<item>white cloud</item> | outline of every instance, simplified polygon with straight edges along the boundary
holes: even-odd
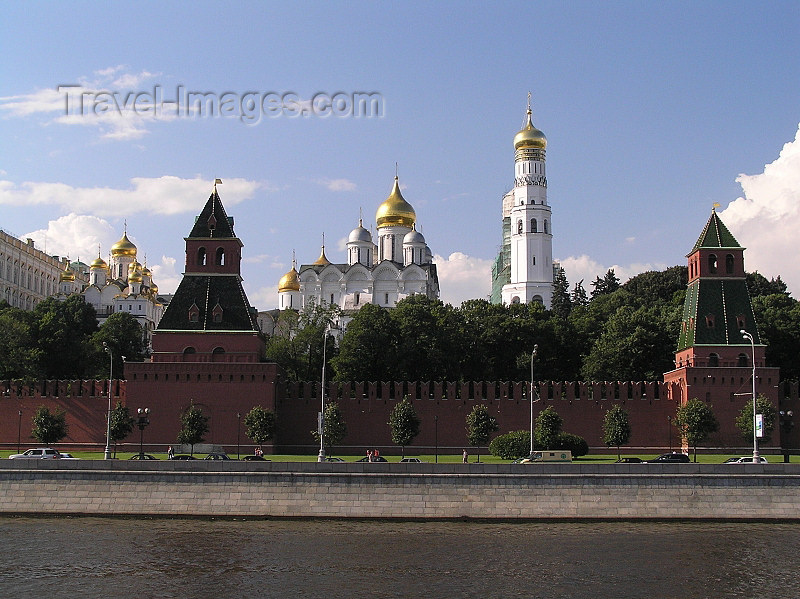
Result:
[[[197,208],[198,198],[211,193],[211,181],[203,178],[185,179],[173,176],[163,176],[156,178],[133,178],[129,189],[117,189],[105,187],[85,188],[74,187],[63,183],[27,182],[18,185],[10,181],[0,179],[0,204],[19,206],[48,205],[60,207],[71,212],[95,214],[101,216],[126,216],[137,213],[144,213],[160,215],[171,215],[183,213],[193,213]],[[217,189],[228,207],[252,198],[256,190],[264,186],[262,183],[240,179],[224,179],[224,186]]]
[[[800,263],[797,259],[797,232],[800,228],[800,125],[794,140],[785,144],[776,160],[765,166],[763,173],[755,175],[740,174],[736,180],[742,186],[744,197],[737,198],[718,214],[743,247],[747,248],[745,254],[746,268],[749,272],[756,271],[770,278],[780,275],[795,297],[800,288]]]
[[[325,186],[330,191],[353,191],[357,189],[356,183],[344,178],[340,178],[338,179],[322,179],[318,181],[319,184]]]
[[[436,263],[441,293],[440,298],[443,302],[458,306],[465,300],[472,299],[488,298],[491,293],[491,267],[494,260],[471,257],[460,252],[453,252],[446,258],[436,254],[433,261]]]
[[[177,261],[175,258],[162,255],[160,263],[147,265],[153,273],[153,280],[158,286],[160,294],[169,294],[174,293],[182,279],[182,274],[176,270]]]
[[[260,311],[265,311],[277,308],[279,304],[278,285],[279,276],[272,286],[264,287],[260,287],[254,290],[247,290],[247,281],[244,282],[248,301]]]
[[[31,238],[36,242],[36,246],[51,255],[69,256],[73,261],[79,258],[84,262],[88,263],[98,256],[98,250],[103,248],[107,251],[111,244],[116,243],[118,234],[109,222],[93,216],[72,213],[49,222],[47,228],[28,233],[22,238]],[[105,260],[108,256],[102,256]]]
[[[49,115],[46,124],[53,123],[94,127],[101,131],[101,139],[119,140],[136,139],[148,134],[145,124],[157,120],[172,120],[177,116],[169,111],[157,111],[153,105],[160,100],[155,97],[152,88],[146,91],[141,85],[159,74],[146,71],[135,73],[127,72],[124,65],[94,71],[94,78],[80,77],[77,83],[67,83],[29,93],[0,97],[0,114],[4,113],[9,117],[25,118],[34,115]]]

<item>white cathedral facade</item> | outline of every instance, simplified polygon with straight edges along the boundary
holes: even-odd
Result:
[[[414,294],[421,294],[431,298],[438,298],[439,288],[437,272],[431,252],[422,234],[416,230],[416,214],[413,208],[404,198],[400,190],[399,181],[396,176],[390,196],[379,206],[376,214],[377,244],[361,221],[350,233],[346,244],[347,262],[334,264],[326,257],[324,244],[319,258],[314,263],[301,265],[298,271],[295,265],[279,281],[279,308],[300,310],[310,302],[335,304],[346,311],[358,310],[362,306],[369,303],[389,308],[394,307],[399,300]]]
[[[144,339],[148,347],[153,329],[157,326],[164,311],[164,301],[158,294],[158,286],[153,282],[151,270],[137,261],[137,247],[128,239],[126,231],[120,240],[111,247],[109,264],[99,256],[90,264],[87,281],[84,273],[78,273],[68,264],[59,277],[58,290],[54,297],[64,299],[72,295],[81,294],[86,302],[94,307],[101,325],[112,314],[118,312],[127,312],[137,320],[142,327]]]

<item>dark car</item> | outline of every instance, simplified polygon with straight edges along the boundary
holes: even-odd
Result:
[[[252,454],[254,455],[246,455],[241,458],[242,460],[247,461],[263,461],[267,462],[271,460],[266,459],[262,456]]]
[[[222,453],[210,453],[203,459],[208,460],[230,460],[230,459],[226,454]]]
[[[198,459],[191,455],[187,454],[177,454],[179,455],[175,455],[170,459],[175,460],[194,460]]]
[[[156,460],[159,459],[152,455],[148,454],[135,454],[128,459],[131,460]]]
[[[674,453],[669,453],[663,454],[653,459],[647,461],[647,463],[690,463],[691,461],[688,455],[681,453]]]
[[[381,456],[377,456],[377,457],[373,456],[370,462],[387,462],[387,460]],[[367,456],[356,461],[359,462],[369,462],[370,460]]]
[[[623,457],[619,459],[614,463],[641,463],[644,461],[643,460],[637,457]]]

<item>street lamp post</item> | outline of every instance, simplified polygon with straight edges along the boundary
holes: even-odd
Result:
[[[326,378],[325,374],[326,362],[326,351],[327,343],[326,343],[329,330],[333,327],[329,324],[325,328],[323,334],[323,358],[321,374],[321,410],[318,422],[320,441],[320,447],[318,457],[318,462],[325,462],[324,439],[324,431],[325,391],[325,384]]]
[[[18,442],[17,453],[20,453],[21,439],[21,429],[22,413],[21,409],[19,410],[18,411]]]
[[[150,422],[148,416],[150,412],[149,408],[137,408],[138,420],[137,424],[140,431],[140,449],[139,458],[140,460],[144,459],[143,448],[143,432],[146,427]]]
[[[534,364],[538,351],[538,344],[535,344],[531,355],[531,374],[530,395],[529,399],[530,407],[530,455],[532,458],[534,451],[534,419],[533,414],[534,392]]]
[[[237,411],[237,460],[241,459],[240,458],[240,431],[241,413]]]
[[[110,437],[111,421],[112,399],[113,375],[113,355],[111,349],[106,342],[103,342],[104,351],[109,354],[110,364],[109,378],[108,399],[107,422],[107,437],[104,455],[104,459],[111,459]]]
[[[744,338],[749,340],[751,344],[752,370],[752,390],[753,412],[753,463],[759,463],[759,455],[757,435],[756,424],[757,417],[756,396],[756,362],[754,344],[754,337],[749,333],[743,329],[740,332]]]
[[[435,427],[435,463],[438,463],[438,415],[434,415]]]

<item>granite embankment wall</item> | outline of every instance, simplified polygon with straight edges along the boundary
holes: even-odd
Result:
[[[0,514],[147,515],[173,517],[215,516],[220,517],[293,517],[443,519],[473,518],[481,519],[800,519],[800,467],[796,464],[743,465],[551,464],[524,465],[452,464],[380,464],[197,462],[62,461],[0,460]]]

